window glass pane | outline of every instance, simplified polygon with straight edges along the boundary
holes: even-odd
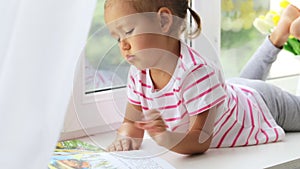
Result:
[[[253,22],[255,18],[261,15],[265,15],[269,9],[269,1],[265,0],[222,0],[221,3],[221,40],[221,61],[223,65],[224,69],[225,76],[228,77],[238,76],[241,69],[265,38],[265,35],[263,35],[253,26]]]
[[[129,66],[126,61],[122,58],[119,50],[117,41],[112,38],[104,22],[104,4],[105,0],[98,0],[93,19],[86,46],[85,53],[85,85],[86,93],[108,90],[116,88],[125,87],[127,79],[127,73],[129,69]]]

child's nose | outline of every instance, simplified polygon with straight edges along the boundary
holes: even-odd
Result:
[[[129,43],[127,42],[125,41],[127,40],[122,40],[121,43],[121,49],[124,50],[129,50],[131,47]]]

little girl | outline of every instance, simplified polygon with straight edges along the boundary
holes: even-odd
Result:
[[[238,78],[229,83],[224,81],[220,68],[212,62],[210,56],[203,56],[178,39],[185,28],[184,24],[188,10],[196,22],[196,29],[187,36],[196,37],[201,31],[200,17],[188,6],[189,0],[107,0],[105,6],[105,21],[111,33],[118,41],[122,56],[132,65],[129,73],[128,84],[128,102],[123,123],[119,129],[117,139],[108,147],[108,151],[122,151],[140,149],[145,130],[157,144],[178,153],[185,154],[193,154],[202,153],[211,147],[228,147],[254,145],[279,141],[284,138],[284,130],[300,131],[300,98],[283,91],[276,87],[259,80],[244,79],[253,77],[245,70],[242,78]],[[273,40],[290,33],[288,32],[280,31],[276,36],[272,36],[262,45],[271,48]],[[277,53],[268,53],[267,48],[263,47],[258,50],[257,56],[273,56]]]

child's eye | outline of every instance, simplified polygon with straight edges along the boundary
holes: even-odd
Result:
[[[129,31],[124,34],[129,35],[134,31],[134,30],[134,28]]]

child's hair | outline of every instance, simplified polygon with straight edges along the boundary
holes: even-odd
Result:
[[[196,23],[197,24],[196,29],[190,32],[190,30],[187,34],[189,38],[194,38],[198,36],[201,32],[201,19],[199,15],[192,9],[189,6],[189,0],[122,0],[122,2],[125,2],[132,3],[132,5],[137,11],[138,12],[142,13],[143,12],[157,12],[161,7],[165,7],[169,8],[172,12],[172,14],[180,18],[184,21],[185,21],[187,16],[187,12],[189,9],[191,15]],[[105,9],[113,3],[117,3],[121,1],[119,0],[106,0],[104,7]],[[182,32],[186,31],[186,25],[182,24],[183,26],[180,32]]]

